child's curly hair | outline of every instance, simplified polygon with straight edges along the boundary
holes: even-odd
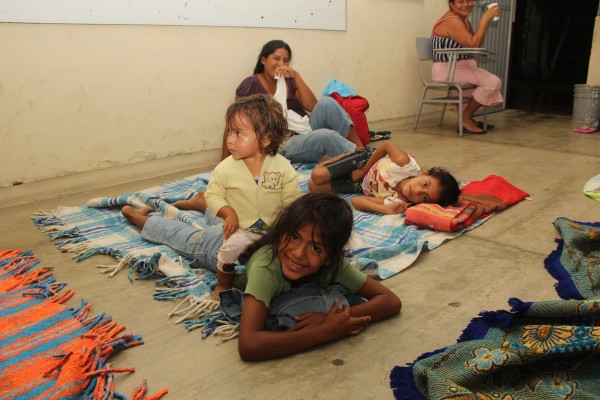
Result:
[[[450,205],[455,204],[458,200],[461,191],[458,183],[454,176],[449,173],[449,171],[444,168],[440,167],[433,167],[428,170],[428,175],[434,177],[438,179],[442,188],[442,191],[440,199],[438,203],[439,204],[444,207]]]
[[[286,119],[280,104],[270,96],[263,94],[258,94],[242,98],[236,101],[228,107],[225,118],[226,123],[225,128],[226,136],[232,129],[236,115],[242,115],[247,118],[257,136],[258,140],[259,149],[262,154],[275,155],[289,131]],[[270,143],[265,148],[263,145],[264,139],[268,139]]]

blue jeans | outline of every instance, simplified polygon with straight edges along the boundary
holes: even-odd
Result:
[[[295,135],[288,139],[279,153],[294,163],[315,163],[320,161],[326,155],[330,157],[336,156],[340,154],[353,152],[355,149],[355,144],[346,139],[352,123],[352,121],[346,111],[333,99],[329,97],[323,97],[318,101],[311,114],[309,119],[312,131],[311,133]]]
[[[314,284],[307,284],[272,299],[266,323],[266,329],[274,331],[284,331],[294,326],[297,322],[293,317],[309,312],[328,312],[332,306],[335,299],[339,299],[339,307],[346,305],[352,306],[364,302],[362,297],[348,292],[342,285],[336,285],[326,288],[322,288]],[[243,304],[243,293],[236,288],[220,292],[220,304],[222,313],[230,322],[240,323]]]
[[[142,230],[141,235],[143,239],[153,243],[166,245],[170,247],[179,254],[192,261],[190,265],[193,269],[202,267],[216,273],[217,259],[218,252],[223,242],[223,225],[213,218],[211,214],[207,211],[206,216],[208,226],[203,229],[198,229],[178,220],[169,220],[156,216],[151,216],[146,222]]]

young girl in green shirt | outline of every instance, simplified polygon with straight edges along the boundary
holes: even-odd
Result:
[[[344,257],[346,246],[350,238],[353,224],[352,209],[346,201],[333,194],[309,193],[296,200],[281,212],[271,230],[251,246],[239,259],[246,267],[245,273],[236,276],[234,286],[244,290],[238,349],[243,360],[260,360],[286,356],[321,344],[361,333],[367,324],[400,313],[401,302],[397,295],[377,281],[361,272]],[[309,307],[298,315],[292,315],[296,324],[284,331],[267,330],[267,322],[273,304],[277,299],[305,288],[317,288],[318,293],[339,293],[328,309],[318,310]],[[347,300],[351,297],[360,298],[360,302]],[[352,293],[359,296],[346,297],[343,293]]]

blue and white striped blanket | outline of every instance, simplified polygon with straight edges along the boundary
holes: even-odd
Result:
[[[126,193],[119,196],[91,199],[87,204],[73,207],[60,207],[32,218],[43,232],[48,233],[60,250],[76,253],[77,262],[96,254],[107,254],[115,257],[119,264],[111,266],[100,266],[105,272],[114,274],[124,267],[129,267],[131,280],[135,274],[137,279],[150,277],[159,271],[168,271],[164,284],[172,283],[172,275],[194,274],[195,284],[182,291],[180,298],[193,292],[199,295],[209,291],[215,280],[211,273],[189,269],[189,260],[183,259],[167,246],[153,244],[143,240],[138,229],[128,223],[120,213],[120,208],[126,204],[137,206],[148,205],[157,210],[153,215],[161,215],[166,218],[177,219],[200,228],[204,226],[204,214],[194,211],[181,211],[169,204],[177,200],[190,198],[198,191],[206,187],[210,173],[202,173],[137,192]],[[354,211],[355,222],[348,256],[354,260],[358,267],[377,279],[387,279],[413,264],[423,249],[435,249],[445,241],[461,235],[465,230],[474,228],[484,221],[479,220],[464,230],[450,233],[423,229],[404,224],[404,215],[381,215]],[[302,193],[307,191],[308,178],[313,165],[297,165]],[[161,297],[160,291],[157,298]]]

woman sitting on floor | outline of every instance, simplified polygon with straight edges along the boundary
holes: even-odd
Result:
[[[300,73],[290,66],[292,55],[291,47],[282,40],[272,40],[264,45],[260,53],[254,70],[254,74],[242,81],[236,90],[236,99],[256,94],[268,94],[273,97],[276,91],[277,81],[276,77],[284,76],[287,87],[287,109],[293,111],[301,117],[310,114],[309,123],[312,131],[307,133],[291,132],[289,137],[280,148],[279,153],[294,163],[312,163],[319,162],[325,156],[332,157],[341,154],[364,148],[354,128],[352,121],[345,110],[333,99],[329,97],[324,97],[317,101],[314,94],[301,77]],[[222,160],[229,155],[224,139],[224,144],[222,150]]]

